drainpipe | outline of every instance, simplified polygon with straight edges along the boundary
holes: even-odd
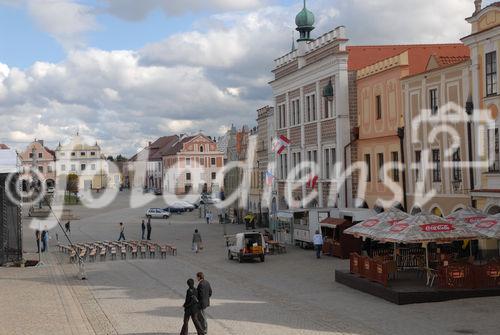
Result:
[[[474,170],[472,166],[473,159],[472,142],[472,115],[474,107],[473,101],[470,95],[465,105],[466,112],[469,117],[467,124],[468,142],[468,147],[469,165],[469,171],[470,193],[474,190],[475,185],[474,184]],[[475,209],[477,205],[475,200],[473,200],[471,195],[471,206]]]
[[[404,141],[405,131],[405,127],[401,127],[397,129],[397,134],[399,138],[400,142],[401,160],[403,167],[404,167],[402,171],[403,201],[403,205],[406,212],[408,212],[407,201],[406,177],[405,158]]]

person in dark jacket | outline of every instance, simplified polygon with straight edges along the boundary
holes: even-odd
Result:
[[[144,240],[145,238],[145,234],[146,226],[144,220],[142,220],[141,229],[142,234],[142,238],[140,239]]]
[[[189,319],[191,318],[195,326],[198,335],[202,335],[205,334],[204,330],[200,322],[199,317],[200,310],[197,290],[194,286],[194,280],[189,278],[187,282],[188,288],[186,295],[184,306],[184,315],[183,324],[180,335],[188,335],[188,329]]]
[[[147,240],[151,240],[151,233],[152,229],[151,222],[151,218],[148,218],[147,225]]]
[[[205,335],[207,334],[208,328],[207,320],[205,312],[205,309],[210,306],[210,299],[212,295],[212,290],[209,282],[205,280],[205,276],[204,276],[203,272],[198,272],[197,275],[198,285],[197,290],[200,310],[199,315],[199,319],[203,329]]]

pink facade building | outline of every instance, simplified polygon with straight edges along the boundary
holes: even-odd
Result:
[[[24,151],[19,154],[22,165],[22,173],[27,174],[33,168],[39,173],[39,177],[43,178],[42,182],[45,182],[47,187],[55,187],[56,176],[55,151],[48,149],[44,144],[44,140],[36,140],[29,144]]]

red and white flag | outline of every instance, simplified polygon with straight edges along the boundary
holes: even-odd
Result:
[[[307,187],[313,189],[315,189],[317,185],[318,177],[319,176],[311,174],[308,179],[307,183]]]
[[[280,154],[289,146],[291,142],[290,141],[286,136],[282,135],[280,135],[275,141],[273,148],[273,152],[274,151],[278,154]]]

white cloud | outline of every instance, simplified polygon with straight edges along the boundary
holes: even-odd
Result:
[[[181,15],[192,12],[206,11],[206,10],[219,12],[224,11],[248,10],[263,6],[272,1],[266,0],[103,0],[99,1],[104,5],[104,10],[109,13],[123,19],[135,21],[144,19],[149,13],[155,10],[162,10],[166,15],[173,16]]]
[[[220,14],[209,16],[195,23],[192,29],[172,35],[138,50],[124,50],[106,51],[92,48],[80,49],[85,33],[97,27],[95,15],[100,15],[98,9],[67,0],[34,0],[29,2],[30,12],[43,29],[59,40],[68,49],[67,58],[60,63],[36,62],[30,68],[23,70],[0,64],[0,134],[6,134],[0,141],[24,141],[32,137],[62,140],[79,129],[102,141],[105,150],[111,153],[132,153],[147,141],[169,133],[206,131],[208,135],[217,135],[224,131],[228,124],[255,124],[256,108],[270,103],[271,93],[268,83],[272,76],[273,60],[290,50],[295,15],[301,7],[300,2],[292,7],[262,6],[276,1],[256,0],[239,1],[227,0],[200,1],[196,0],[172,1],[142,0],[102,0],[99,4],[114,15],[130,20],[139,20],[147,16],[151,11],[160,9],[171,15],[212,9]],[[474,10],[471,0],[336,0],[308,1],[308,5],[316,14],[316,28],[312,35],[318,36],[338,25],[345,25],[352,44],[456,42],[469,31],[464,19]],[[53,129],[53,133],[49,133],[46,127]]]
[[[96,20],[93,8],[70,0],[28,0],[28,10],[30,14],[41,29],[49,34],[53,37],[67,49],[72,49],[84,46],[83,38],[85,33],[97,28]]]

